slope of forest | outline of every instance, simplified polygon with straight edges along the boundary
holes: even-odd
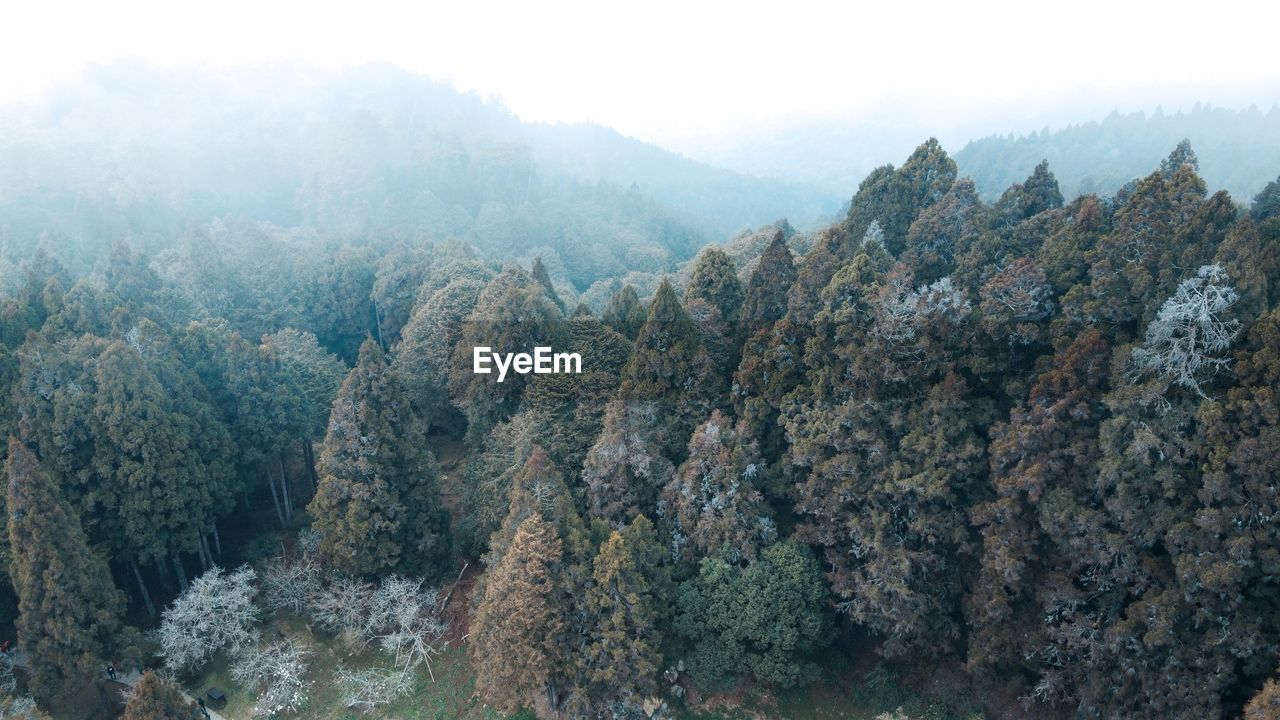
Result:
[[[1041,163],[989,203],[935,140],[865,177],[840,221],[805,234],[780,221],[715,247],[640,194],[607,184],[541,181],[527,146],[473,140],[494,115],[474,98],[431,123],[436,135],[386,121],[372,93],[368,110],[331,123],[316,98],[297,144],[228,124],[187,126],[221,106],[147,86],[137,95],[163,107],[195,103],[171,123],[109,129],[119,144],[106,148],[64,142],[95,121],[74,101],[33,114],[3,157],[30,183],[6,181],[0,213],[8,257],[0,270],[0,421],[6,478],[0,551],[0,632],[16,636],[21,668],[0,662],[0,713],[35,701],[67,718],[107,699],[101,668],[163,667],[138,679],[122,715],[129,720],[189,712],[174,684],[212,677],[235,693],[235,707],[265,717],[395,716],[417,696],[468,707],[469,717],[668,718],[811,685],[889,687],[885,668],[946,668],[995,716],[1186,718],[1266,717],[1280,700],[1280,530],[1280,178],[1249,199],[1209,191],[1191,145],[1182,142],[1121,193],[1065,199],[1051,163]],[[475,374],[471,352],[519,353],[543,345],[582,356],[581,374]],[[467,692],[428,692],[435,664]],[[589,285],[608,296],[593,309],[575,299]],[[165,154],[196,139],[204,157]],[[275,131],[297,138],[292,114]]]
[[[1111,114],[1102,120],[1019,136],[997,136],[971,141],[955,156],[961,172],[972,177],[982,195],[991,200],[1042,159],[1049,160],[1066,198],[1091,193],[1110,194],[1147,173],[1179,140],[1189,139],[1199,158],[1202,176],[1210,190],[1225,189],[1240,200],[1254,197],[1273,176],[1280,161],[1280,108],[1235,110],[1197,105],[1191,112]]]
[[[119,238],[152,253],[214,220],[297,228],[329,238],[375,242],[460,239],[491,256],[517,258],[534,250],[566,280],[583,289],[599,278],[635,269],[663,270],[670,261],[685,259],[708,240],[788,215],[802,221],[833,212],[840,204],[836,197],[717,169],[593,126],[541,126],[522,123],[500,105],[395,69],[369,68],[334,75],[281,71],[252,77],[162,72],[125,65],[99,69],[38,105],[11,107],[0,114],[0,219],[0,254],[23,257],[38,245],[66,258],[74,271],[87,270]]]

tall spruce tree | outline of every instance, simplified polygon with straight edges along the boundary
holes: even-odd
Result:
[[[749,280],[741,315],[742,330],[746,336],[753,335],[784,316],[787,310],[787,296],[796,276],[794,260],[782,231],[778,230],[770,241]]]
[[[656,675],[661,658],[651,586],[623,535],[616,530],[601,546],[593,561],[592,583],[584,599],[585,610],[590,619],[586,625],[590,634],[577,661],[584,684],[575,703],[589,714],[606,717],[640,709],[643,702],[657,690]]]
[[[9,438],[7,462],[8,482],[7,504],[9,541],[11,546],[10,575],[19,600],[19,614],[16,621],[19,646],[26,651],[32,665],[31,690],[41,701],[75,694],[98,675],[103,659],[110,657],[120,639],[123,596],[112,583],[106,561],[89,545],[75,513],[61,496],[51,474],[41,466],[34,453],[15,438]]]
[[[630,340],[634,340],[638,335],[645,322],[646,313],[635,288],[631,284],[626,284],[611,296],[601,315],[601,321]]]
[[[651,302],[645,323],[638,336],[635,350],[624,370],[618,397],[627,404],[644,403],[652,404],[658,413],[656,421],[667,428],[662,446],[667,458],[676,463],[682,459],[688,437],[698,417],[706,417],[720,400],[727,385],[717,374],[715,365],[702,343],[697,327],[682,307],[671,284],[664,280]]]
[[[321,535],[321,551],[334,568],[354,575],[373,576],[390,572],[403,572],[433,578],[447,570],[450,548],[448,515],[441,502],[435,462],[426,444],[425,437],[378,344],[369,338],[360,348],[359,359],[336,397],[320,458],[320,484],[309,507],[315,528]]]
[[[563,686],[563,668],[573,663],[564,640],[569,623],[566,603],[560,585],[564,552],[555,527],[535,512],[518,526],[508,550],[497,565],[489,572],[485,591],[472,621],[469,654],[475,670],[477,691],[487,704],[509,713],[531,707],[544,698],[553,710],[559,708]]]

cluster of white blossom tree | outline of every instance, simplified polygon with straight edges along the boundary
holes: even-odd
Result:
[[[364,711],[393,700],[411,689],[415,673],[424,666],[432,677],[431,658],[445,650],[447,626],[439,617],[442,609],[438,590],[423,587],[423,580],[392,576],[373,583],[326,571],[321,565],[313,532],[303,532],[293,552],[283,552],[265,563],[261,576],[247,566],[230,573],[215,567],[200,577],[163,613],[158,638],[167,667],[174,672],[196,672],[220,650],[229,656],[232,677],[239,685],[256,693],[254,716],[267,717],[297,712],[305,706],[311,681],[307,661],[313,650],[303,640],[281,636],[271,642],[263,641],[259,628],[264,611],[289,613],[320,626],[355,652],[374,647],[390,660],[389,666],[355,669],[339,666],[334,677],[347,706]]]

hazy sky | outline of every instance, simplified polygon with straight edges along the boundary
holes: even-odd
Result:
[[[32,99],[52,84],[74,79],[86,64],[138,58],[161,66],[242,67],[295,61],[329,68],[384,61],[501,99],[523,119],[535,121],[595,121],[640,137],[659,141],[755,126],[784,118],[860,112],[887,103],[943,112],[972,112],[987,106],[1046,105],[1071,97],[1162,97],[1139,89],[1194,87],[1196,98],[1227,103],[1260,87],[1280,88],[1274,34],[1280,12],[1261,2],[1133,3],[1116,1],[937,3],[882,2],[861,7],[833,2],[645,2],[626,5],[603,2],[437,3],[228,1],[212,3],[124,2],[21,2],[8,5],[0,32],[0,101]]]

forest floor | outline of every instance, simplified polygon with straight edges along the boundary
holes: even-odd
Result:
[[[974,697],[945,673],[900,674],[879,663],[852,663],[835,654],[823,660],[823,677],[809,686],[778,693],[750,685],[740,691],[677,704],[669,715],[677,720],[873,720],[884,717],[907,720],[969,720],[986,717]],[[485,706],[477,697],[461,625],[454,625],[448,650],[433,660],[431,674],[422,668],[410,693],[392,704],[365,714],[345,707],[337,687],[330,681],[337,667],[361,668],[385,664],[385,659],[375,650],[352,652],[334,637],[310,629],[302,620],[288,618],[271,621],[263,630],[265,638],[279,633],[312,647],[310,701],[296,716],[317,720],[533,720],[530,713],[508,716]],[[219,710],[227,720],[253,720],[253,693],[239,687],[230,677],[225,657],[219,656],[184,687],[193,696],[218,686],[227,696],[228,704]],[[475,576],[469,570],[453,593],[464,599]],[[467,603],[450,601],[450,608],[465,608]],[[465,622],[465,617],[451,613],[450,620]]]

